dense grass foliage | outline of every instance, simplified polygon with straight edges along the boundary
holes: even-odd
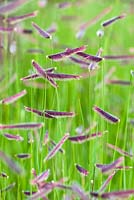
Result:
[[[65,197],[71,199],[82,199],[79,194],[75,193],[72,185],[77,184],[81,186],[90,199],[90,192],[98,192],[108,175],[95,166],[98,164],[107,164],[114,163],[114,167],[110,168],[112,172],[115,170],[115,174],[105,189],[105,192],[134,189],[134,174],[133,169],[134,161],[133,156],[134,148],[133,139],[134,110],[133,77],[134,69],[133,65],[134,57],[129,55],[134,55],[134,47],[133,40],[134,28],[133,24],[134,14],[134,7],[133,2],[116,0],[110,1],[90,1],[86,0],[80,1],[69,1],[70,4],[64,8],[57,7],[61,1],[48,1],[45,7],[40,7],[37,0],[29,0],[26,4],[22,5],[12,12],[3,13],[0,18],[0,27],[13,27],[12,32],[0,31],[0,67],[1,71],[0,80],[0,96],[1,100],[14,95],[24,90],[28,93],[10,104],[5,104],[1,102],[0,107],[0,173],[5,172],[9,178],[4,178],[1,173],[0,180],[0,199],[16,199],[18,200],[27,198],[22,191],[37,191],[39,187],[38,183],[32,186],[31,181],[35,178],[31,171],[33,167],[38,175],[50,168],[50,175],[45,182],[58,181],[67,177],[67,181],[59,183],[71,187],[71,189],[64,189],[56,187],[50,194],[46,195],[49,199],[65,199]],[[95,56],[100,48],[103,50],[100,56],[103,60],[95,65],[92,71],[87,66],[71,61],[68,57],[58,62],[48,58],[47,55],[63,52],[68,48],[73,49],[87,44],[85,53],[90,54]],[[32,64],[32,60],[36,61],[43,69],[54,67],[56,68],[55,73],[81,75],[80,79],[63,81],[56,80],[58,87],[54,88],[46,78],[42,78],[26,81],[19,80],[29,74],[38,73]],[[32,112],[27,112],[24,106],[43,112],[49,110],[69,112],[74,112],[76,116],[62,118],[58,117],[46,118],[46,116],[40,116]],[[43,127],[35,129],[3,129],[1,125],[21,124],[24,123],[42,123]],[[6,19],[12,16],[18,16],[35,11],[36,9],[38,12],[37,16],[19,22],[13,25],[7,24]],[[56,27],[56,31],[52,34],[52,39],[43,38],[33,26],[32,22],[36,23],[39,27],[46,31],[53,23]],[[63,137],[68,133],[72,136],[77,136],[83,134],[90,134],[90,139],[82,143],[78,142],[74,143],[69,139]],[[49,155],[51,159],[44,160],[53,147],[52,142],[59,144],[62,139],[65,139],[64,144],[59,146],[64,149],[64,153],[57,151],[54,156]],[[124,14],[124,18],[118,20],[106,27],[102,27],[101,23],[116,16]],[[82,38],[77,38],[76,35],[81,25],[91,20]],[[16,135],[20,135],[25,140],[10,140],[3,135],[6,133]],[[128,55],[127,58],[115,59],[107,59],[102,57],[109,56]],[[14,163],[20,164],[18,170],[25,171],[23,174],[16,172]],[[104,116],[93,109],[94,105],[102,110]],[[23,153],[28,154],[25,159],[15,156]],[[79,172],[79,165],[86,170],[84,175]],[[9,164],[6,157],[13,159],[13,167]],[[105,35],[97,36],[98,30],[102,31]],[[48,142],[44,139],[48,131],[49,138]],[[89,62],[75,54],[78,59]],[[12,188],[6,188],[11,184],[15,183]],[[117,165],[122,166],[122,169],[117,169]],[[118,160],[122,155],[125,159]],[[116,146],[112,148],[109,144]],[[109,123],[113,120],[116,123]],[[106,8],[108,12],[104,14]],[[131,167],[126,170],[126,166]],[[101,136],[97,134],[101,132]],[[118,151],[115,147],[119,147]],[[29,31],[27,34],[25,30]]]

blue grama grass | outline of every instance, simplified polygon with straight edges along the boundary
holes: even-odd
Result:
[[[101,116],[106,120],[111,123],[115,123],[113,124],[120,122],[120,119],[113,115],[107,112],[96,106],[95,107],[94,105],[93,110]]]
[[[11,125],[0,124],[0,130],[9,129],[37,129],[42,127],[43,125],[43,123],[24,123],[20,124],[9,124]]]
[[[5,21],[10,24],[15,24],[24,20],[28,19],[32,17],[36,17],[38,13],[39,12],[36,11],[22,15],[18,16],[14,16],[6,18]]]
[[[4,104],[8,104],[12,103],[16,101],[27,94],[27,91],[26,90],[22,90],[22,91],[14,95],[4,99],[0,101],[0,103]]]
[[[77,164],[75,164],[76,168],[81,175],[86,176],[90,173],[89,172],[81,166]]]
[[[15,0],[13,1],[5,3],[7,4],[2,4],[0,7],[0,12],[1,14],[5,14],[8,13],[8,14],[14,11],[18,8],[22,6],[24,4],[28,2],[27,0]]]
[[[103,164],[105,165],[101,164],[96,164],[96,167],[101,169],[101,172],[104,173],[108,174],[109,172],[113,171],[116,167],[120,166],[120,164],[124,161],[124,157],[120,157],[112,163],[108,164]]]
[[[50,159],[55,156],[55,155],[59,150],[65,142],[69,137],[69,133],[66,133],[62,138],[54,147],[48,154],[45,158],[44,161],[44,162]]]
[[[47,56],[48,58],[53,60],[56,61],[60,61],[64,59],[73,55],[73,54],[77,54],[79,52],[85,51],[87,46],[86,45],[82,45],[84,46],[81,46],[77,48],[72,49],[68,48],[64,51],[56,54],[49,55]]]
[[[110,19],[101,23],[102,26],[105,27],[106,27],[119,20],[120,19],[122,19],[126,17],[126,14],[122,14],[122,15],[117,16]]]
[[[127,198],[128,199],[130,195],[134,196],[134,190],[120,190],[122,191],[117,191],[104,193],[100,194],[96,192],[90,192],[90,195],[97,198],[106,199],[120,199]]]
[[[39,27],[36,23],[32,22],[32,26],[36,29],[40,36],[42,36],[44,38],[48,39],[52,39],[52,36],[46,31]]]

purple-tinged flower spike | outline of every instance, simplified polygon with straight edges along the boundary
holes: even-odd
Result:
[[[9,178],[9,176],[4,172],[0,172],[0,177],[5,178]]]
[[[25,110],[29,112],[32,112],[38,115],[39,116],[41,116],[49,118],[55,118],[55,117],[49,114],[47,114],[44,110],[43,112],[36,109],[35,109],[28,107],[24,106]]]
[[[8,191],[15,187],[16,183],[15,182],[11,184],[0,190],[2,192],[0,193],[7,191]]]
[[[50,59],[54,60],[55,61],[59,61],[64,59],[65,58],[69,57],[74,54],[77,54],[78,52],[82,52],[81,53],[86,50],[86,47],[88,46],[85,45],[81,46],[77,48],[71,49],[67,48],[64,52],[62,52],[55,54],[46,56]]]
[[[57,88],[57,84],[56,83],[52,78],[48,76],[46,72],[38,63],[33,60],[32,59],[32,64],[34,68],[35,68],[39,75],[40,75],[44,78],[48,80],[51,85],[56,88]]]
[[[47,58],[54,60],[55,61],[59,61],[65,58],[66,57],[64,53],[65,52],[63,52],[59,53],[46,56],[49,57]]]
[[[27,91],[26,90],[22,90],[22,91],[14,95],[9,97],[2,100],[1,101],[0,103],[4,104],[8,104],[12,103],[16,101],[27,94]]]
[[[103,165],[97,164],[96,165],[97,168],[100,168],[102,173],[109,173],[111,171],[115,170],[116,167],[120,166],[120,164],[124,161],[124,157],[121,157],[119,158],[112,163]]]
[[[58,8],[63,9],[70,7],[72,4],[69,2],[61,2],[63,3],[59,3],[57,6]]]
[[[25,153],[19,153],[21,154],[16,154],[15,156],[20,159],[27,159],[31,158],[31,154]]]
[[[96,192],[90,192],[90,195],[97,198],[106,199],[120,199],[127,198],[128,199],[130,195],[134,196],[134,190],[120,190],[122,191],[117,191],[104,193],[100,194]]]
[[[96,16],[92,19],[91,19],[85,23],[82,24],[79,28],[79,30],[76,34],[76,38],[81,39],[84,35],[86,31],[86,29],[87,29],[91,26],[98,22],[100,19],[101,18],[107,14],[112,10],[112,7],[108,7],[103,10]]]
[[[0,25],[0,31],[1,33],[5,33],[6,32],[10,33],[15,29],[12,27],[1,27]]]
[[[122,60],[120,61],[125,60],[133,60],[134,59],[134,55],[105,55],[102,57],[106,60]]]
[[[42,76],[36,73],[34,74],[32,74],[22,78],[20,80],[24,81],[29,80],[34,80],[35,79],[43,77]]]
[[[52,36],[46,31],[40,28],[36,23],[32,22],[32,26],[36,29],[40,36],[41,35],[43,38],[52,39]]]
[[[94,105],[93,110],[105,119],[109,122],[111,123],[115,123],[113,124],[120,122],[120,119],[113,115],[107,112],[96,106],[95,107]]]
[[[3,14],[8,13],[8,14],[12,12],[23,5],[24,4],[28,2],[27,0],[13,0],[15,1],[7,2],[7,3],[0,6],[0,13]]]
[[[90,63],[77,58],[71,56],[71,57],[68,58],[75,63],[79,64],[80,65],[89,66]]]
[[[113,171],[112,174],[110,174],[106,180],[100,188],[99,191],[99,193],[101,193],[105,190],[109,183],[112,179],[115,174],[115,171]]]
[[[115,166],[114,171],[123,170],[128,170],[134,168],[131,166],[123,166],[121,165],[116,167]],[[102,169],[103,167],[107,167],[107,164],[98,164],[97,162],[96,166],[97,168]]]
[[[55,155],[59,150],[68,138],[69,137],[69,133],[66,133],[62,138],[56,145],[48,154],[44,160],[45,161],[49,160],[50,159],[55,156]]]
[[[103,58],[102,58],[98,56],[91,55],[83,52],[78,52],[77,55],[87,60],[94,62],[98,62],[102,61]]]
[[[37,184],[38,186],[38,184],[43,182],[48,179],[48,178],[50,174],[50,170],[49,169],[45,171],[40,174],[34,178],[31,182],[32,185]]]
[[[7,138],[9,140],[23,141],[25,139],[23,137],[19,135],[15,135],[7,133],[4,133],[3,136]]]
[[[88,45],[84,45],[73,49],[70,48],[66,48],[64,53],[65,53],[66,56],[70,56],[71,55],[79,53],[77,52],[82,52],[86,50],[87,46]]]
[[[50,140],[50,143],[54,146],[56,146],[56,142],[54,140]],[[64,154],[66,152],[61,148],[60,147],[59,152],[60,152]]]
[[[114,17],[108,20],[101,23],[102,26],[105,27],[110,25],[120,19],[122,19],[126,17],[126,14],[122,14],[122,15]]]
[[[133,155],[125,151],[118,147],[111,144],[107,143],[107,146],[112,149],[120,153],[121,155],[126,156],[132,158],[133,156]]]
[[[4,153],[5,152],[0,151],[0,157],[8,166],[8,167],[16,173],[19,174],[23,174],[24,172],[24,170],[16,163],[8,156]]]
[[[70,117],[74,117],[75,115],[75,113],[73,112],[64,112],[49,110],[45,110],[45,113],[56,118]]]
[[[75,164],[76,168],[81,175],[86,176],[90,173],[85,169],[79,165],[77,164]]]
[[[61,181],[53,182],[54,181],[46,183],[42,188],[41,186],[41,189],[36,192],[36,193],[31,196],[30,196],[29,200],[36,200],[40,198],[45,198],[46,200],[46,195],[47,195],[51,192],[52,192],[53,189],[57,187],[59,186],[57,185],[59,185]]]
[[[47,73],[52,73],[58,68],[54,67],[49,67],[51,68],[46,68],[45,71]]]
[[[37,129],[42,127],[43,125],[43,123],[24,123],[22,124],[9,124],[11,125],[0,124],[0,130],[11,129],[25,129],[23,130],[28,129]]]
[[[20,80],[24,81],[29,80],[38,79],[36,78],[41,78],[42,76],[40,74],[36,73],[34,74],[32,74],[22,78]],[[53,70],[57,69],[53,67],[51,68],[46,69],[44,70],[43,68],[44,72],[45,73],[49,73],[49,74],[53,72],[55,71]]]
[[[78,79],[78,80],[82,77],[79,75],[67,74],[55,73],[51,73],[47,72],[47,75],[51,78],[58,80],[64,81],[65,80],[71,80]]]
[[[119,85],[126,86],[130,85],[132,83],[130,81],[118,80],[107,80],[107,84]]]
[[[71,142],[75,143],[79,143],[80,144],[86,142],[90,140],[95,139],[99,137],[102,137],[104,135],[100,132],[96,133],[90,134],[75,136],[71,136],[68,138]]]
[[[89,196],[85,193],[85,192],[79,185],[74,183],[72,186],[72,190],[79,196],[81,200],[90,200]]]
[[[32,17],[36,17],[38,13],[38,11],[33,11],[35,12],[28,13],[20,16],[16,16],[10,17],[4,20],[10,24],[15,24],[24,20],[28,19]]]

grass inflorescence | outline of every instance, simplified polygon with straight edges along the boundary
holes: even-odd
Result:
[[[133,159],[134,152],[133,135],[134,118],[133,89],[134,84],[133,75],[133,62],[134,58],[133,35],[133,2],[109,1],[72,1],[22,0],[7,1],[7,0],[0,4],[0,65],[1,69],[0,84],[0,138],[0,199],[48,199],[92,199],[96,198],[105,199],[128,198],[134,195],[133,184],[134,186]]]

